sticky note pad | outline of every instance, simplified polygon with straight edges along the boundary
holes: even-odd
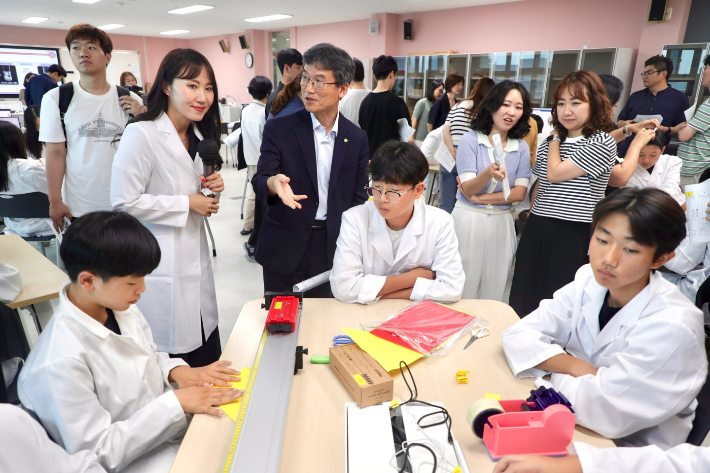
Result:
[[[227,414],[229,418],[236,422],[241,406],[242,397],[235,401],[221,406],[219,407]],[[241,390],[245,390],[251,373],[251,368],[246,367],[239,370],[242,375],[238,376],[242,379],[239,381],[230,383],[232,388]],[[223,388],[221,387],[215,386],[215,388]]]
[[[423,354],[382,339],[366,331],[344,328],[341,329],[363,350],[371,356],[388,372],[399,369],[400,361],[405,361],[408,365],[421,358]]]

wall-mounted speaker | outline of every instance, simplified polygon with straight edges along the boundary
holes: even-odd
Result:
[[[379,21],[377,20],[370,20],[369,23],[369,34],[372,35],[377,35],[379,30]]]
[[[664,21],[667,5],[668,0],[651,0],[650,9],[649,11],[648,22],[660,22]]]
[[[413,20],[405,20],[404,23],[404,40],[412,40],[413,38]]]
[[[249,49],[249,46],[247,40],[247,36],[245,35],[241,35],[240,37],[239,35],[239,40],[241,48],[242,49]]]
[[[230,52],[228,44],[224,41],[226,40],[221,40],[220,39],[219,44],[223,52],[224,53],[228,53]]]

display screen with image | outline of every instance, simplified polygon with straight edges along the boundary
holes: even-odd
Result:
[[[58,49],[54,48],[30,47],[20,46],[0,45],[0,97],[11,98],[17,97],[23,86],[24,77],[29,73],[40,74],[44,73],[51,65],[60,64]]]

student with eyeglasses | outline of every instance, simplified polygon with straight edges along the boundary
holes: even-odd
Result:
[[[332,292],[337,299],[350,303],[372,304],[383,298],[420,300],[429,299],[445,302],[455,302],[461,298],[465,279],[452,218],[446,211],[425,204],[422,197],[425,187],[423,182],[428,173],[428,161],[415,145],[392,140],[380,146],[373,156],[368,167],[373,180],[367,190],[371,200],[344,213],[330,278]]]
[[[671,134],[676,134],[680,129],[679,125],[685,122],[684,111],[689,108],[688,96],[684,93],[669,86],[668,81],[673,71],[674,67],[672,60],[662,55],[655,55],[644,62],[645,69],[641,74],[645,88],[632,94],[619,114],[617,124],[623,131],[627,138],[618,145],[618,157],[624,157],[634,137],[633,133],[628,130],[628,125],[635,123],[638,116],[659,115],[663,117],[659,129],[666,134],[666,142],[670,142]]]

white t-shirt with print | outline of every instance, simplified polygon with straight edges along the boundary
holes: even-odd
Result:
[[[59,87],[47,92],[43,97],[41,107],[39,140],[48,143],[59,143],[67,141],[67,152],[65,173],[62,191],[62,200],[75,218],[90,212],[104,210],[111,210],[110,196],[111,172],[113,160],[118,144],[111,144],[115,137],[123,132],[130,116],[120,108],[116,86],[112,85],[107,93],[102,95],[93,95],[83,90],[78,82],[74,82],[74,94],[65,115],[66,139],[62,129],[59,113]],[[142,100],[133,92],[130,96],[142,104]]]

